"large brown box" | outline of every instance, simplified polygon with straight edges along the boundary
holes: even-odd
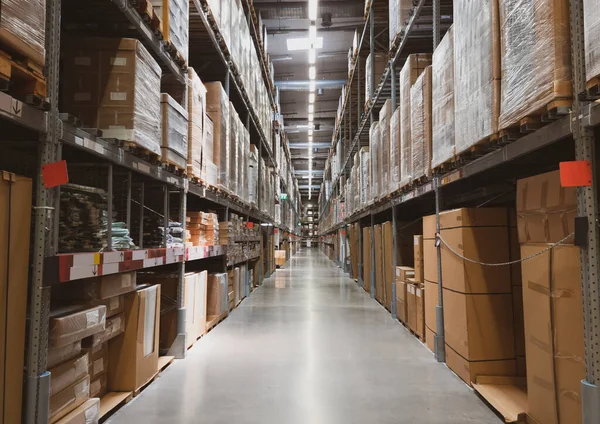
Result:
[[[478,375],[493,376],[512,376],[516,375],[517,369],[515,359],[470,362],[453,350],[450,346],[446,345],[446,365],[453,371],[464,381],[469,385],[476,380]]]
[[[524,243],[553,243],[563,239],[574,231],[574,218],[576,214],[576,189],[572,187],[566,188],[561,186],[559,170],[523,179],[517,181],[517,197],[516,201],[519,242]],[[573,238],[569,238],[562,243],[573,243]]]
[[[435,352],[435,339],[436,333],[426,326],[425,329],[425,334],[426,332],[425,338],[425,342],[427,347],[431,352]]]
[[[109,366],[108,385],[110,390],[121,391],[135,391],[154,377],[158,370],[160,311],[161,285],[152,285],[126,295],[125,315],[126,327],[124,333],[109,341]]]
[[[219,273],[217,274],[209,274],[207,282],[207,305],[206,310],[207,320],[211,317],[216,317],[228,311],[228,278],[226,273]]]
[[[50,314],[49,333],[49,346],[53,348],[64,346],[105,330],[106,320],[106,310],[105,306],[98,306],[82,310],[80,306],[74,305],[51,310]]]
[[[427,216],[423,216],[423,238],[426,239],[435,239],[436,229],[436,215],[431,215]]]
[[[220,188],[228,190],[228,183],[227,178],[229,174],[229,133],[230,129],[229,108],[229,100],[221,82],[214,82],[204,83],[207,90],[206,104],[207,108],[207,112],[213,124],[213,155],[212,162],[217,166],[217,182]]]
[[[407,320],[407,324],[410,330],[416,332],[417,326],[417,309],[416,288],[416,284],[413,279],[408,279],[411,280],[406,283],[406,290]]]
[[[3,367],[0,373],[0,402],[3,406],[0,421],[6,424],[17,424],[21,422],[22,389],[24,360],[29,259],[32,189],[32,180],[1,170],[0,189],[0,199],[5,208],[0,216],[0,292],[4,294],[0,299],[0,363],[11,365]]]
[[[425,281],[424,286],[425,291],[426,295],[425,300],[425,323],[426,327],[430,329],[433,333],[437,333],[436,311],[439,299],[438,292],[438,284],[427,281]]]
[[[448,229],[460,227],[482,227],[505,226],[509,225],[509,219],[510,211],[505,208],[459,208],[440,212],[440,229]]]
[[[88,354],[84,353],[49,370],[51,374],[50,395],[51,396],[55,395],[84,377],[88,374],[90,359]]]
[[[582,299],[580,277],[580,249],[575,246],[562,245],[522,263],[524,312],[529,409],[528,413],[542,424],[560,424],[581,423],[580,384],[585,377]],[[546,244],[524,244],[521,248],[523,257],[538,253],[550,246]]]
[[[413,267],[403,266],[397,266],[396,269],[396,281],[400,280],[401,281],[405,281],[409,278],[415,278],[415,270]]]
[[[86,376],[51,397],[49,401],[49,422],[53,423],[63,417],[88,400],[89,394],[90,379],[88,375]]]
[[[60,420],[55,423],[57,424],[92,424],[98,422],[99,418],[100,404],[100,399],[96,398],[91,398],[86,401],[81,405],[68,414]]]
[[[371,273],[372,267],[371,248],[372,232],[370,226],[363,229],[363,267],[364,265],[363,274],[363,288],[369,293],[371,289]]]
[[[375,271],[375,298],[379,303],[384,304],[385,300],[385,291],[384,274],[383,270],[384,266],[384,261],[382,248],[383,244],[383,240],[382,225],[375,225],[374,228],[375,254],[375,261],[374,265]]]
[[[437,259],[438,249],[436,246],[436,239],[423,239],[423,277],[424,281],[436,282],[437,284],[438,278],[438,264]]]
[[[408,325],[407,318],[408,320],[407,309],[407,286],[406,282],[398,279],[396,281],[396,311],[398,320]]]
[[[86,279],[67,284],[57,285],[52,292],[53,298],[68,301],[78,301],[103,300],[112,298],[116,296],[134,291],[137,283],[137,275],[135,271],[131,271]]]
[[[422,339],[426,338],[425,337],[425,314],[424,316],[425,300],[426,295],[422,284],[418,283],[415,286],[415,309],[416,311],[415,330],[416,335]]]
[[[388,221],[382,225],[382,237],[383,235],[382,244],[383,261],[384,293],[384,305],[390,312],[392,303],[394,300],[392,294],[392,286],[395,281],[394,255],[393,238],[393,232],[392,223]]]
[[[515,359],[515,348],[513,324],[512,299],[512,294],[463,294],[444,289],[443,293],[444,299],[444,327],[446,344],[453,348],[459,355],[469,361],[483,361]]]
[[[424,282],[424,261],[423,235],[414,235],[414,277],[417,282],[422,283]]]

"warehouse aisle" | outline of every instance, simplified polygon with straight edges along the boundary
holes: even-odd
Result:
[[[110,424],[128,424],[134,422],[149,424],[167,423],[280,424],[417,423],[432,424],[473,423],[484,424],[501,422],[460,379],[433,359],[433,355],[339,269],[323,254],[314,248],[301,250],[280,270],[236,309],[231,316],[196,344],[185,360],[175,362],[137,398],[112,417]]]

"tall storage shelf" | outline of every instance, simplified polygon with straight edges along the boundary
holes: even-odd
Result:
[[[530,415],[532,422],[574,422],[593,423],[599,420],[600,384],[598,290],[597,164],[598,154],[593,144],[600,124],[595,33],[599,21],[592,2],[578,1],[521,3],[500,0],[499,17],[494,15],[498,2],[473,2],[434,0],[408,2],[411,10],[404,22],[404,29],[391,41],[382,29],[387,18],[377,19],[395,9],[402,16],[402,1],[375,0],[367,3],[364,26],[349,57],[348,80],[340,99],[333,138],[319,201],[319,235],[323,252],[434,352],[437,361],[444,362],[502,413],[507,422],[517,422],[516,410]],[[525,376],[531,365],[530,385],[547,379],[550,372],[526,354],[522,324],[533,316],[531,310],[522,310],[525,295],[525,308],[532,308],[532,278],[556,288],[568,285],[555,270],[535,269],[546,262],[563,272],[581,272],[582,309],[571,309],[575,355],[580,358],[566,365],[555,351],[554,372],[566,375],[565,367],[573,366],[569,378],[532,390],[528,408]],[[435,52],[432,62],[408,67],[433,73],[433,109],[425,110],[424,119],[433,121],[433,137],[445,151],[429,173],[403,185],[394,167],[404,152],[388,151],[391,164],[382,161],[381,151],[405,148],[402,139],[407,130],[402,121],[397,135],[391,127],[391,140],[380,135],[389,123],[389,101],[394,114],[406,100],[402,86],[409,54],[420,58]],[[488,263],[516,261],[510,272],[511,287],[485,292],[491,302],[511,316],[504,322],[497,321],[494,332],[482,328],[485,313],[469,290],[449,287],[443,270],[471,273],[478,263],[467,265],[468,259]],[[569,191],[554,208],[564,217],[564,230],[530,234],[522,228],[530,210],[514,212],[525,197],[519,183],[547,178],[556,193]],[[484,107],[471,92],[456,92],[457,67],[435,61],[458,61],[473,39],[465,40],[460,27],[489,19],[499,19],[498,34],[477,34],[482,49],[497,47],[493,59],[470,71],[481,76],[480,81],[460,81],[490,100]],[[495,252],[479,239],[485,228],[473,232],[472,241],[478,247],[446,238],[466,236],[476,224],[463,223],[450,231],[446,217],[457,210],[480,211],[496,207],[507,209],[509,220],[490,228],[508,228],[509,250],[500,252],[500,238]],[[456,119],[471,119],[469,115],[485,115],[490,127],[481,131],[474,147],[455,146],[454,127],[436,127],[436,122],[453,123],[456,102],[470,110]],[[586,160],[591,169],[590,186],[561,188],[558,175],[559,163]],[[456,323],[446,332],[444,324],[451,314],[459,314],[469,326],[460,341],[469,349],[458,348]],[[505,14],[518,5],[521,17],[541,6],[549,16],[513,21]],[[513,389],[512,407],[491,401],[499,386]],[[487,357],[495,335],[505,348],[514,342],[514,351]],[[477,380],[476,366],[468,361],[489,360],[488,374]],[[550,317],[555,344],[565,343],[567,335]],[[375,180],[385,175],[372,167],[390,166],[387,185]],[[544,197],[542,210],[529,205],[538,217],[553,209]],[[529,260],[528,254],[544,248],[554,252]],[[544,67],[544,72],[530,79],[520,74],[533,71],[538,66]],[[543,27],[546,36],[529,38],[516,34],[540,32]],[[539,331],[525,323],[525,337]],[[378,54],[387,54],[387,64],[376,63]],[[488,335],[488,341],[482,342],[469,332]],[[455,78],[441,89],[439,78]],[[503,111],[514,116],[497,124]],[[473,52],[473,45],[467,49],[474,55],[484,55],[492,51]],[[468,278],[479,278],[486,272],[478,270]],[[414,126],[416,105],[409,104]],[[387,275],[390,266],[397,270],[394,278]],[[445,243],[452,244],[458,253],[450,253]],[[411,319],[414,310],[425,322]],[[538,49],[543,43],[554,46],[550,50]],[[538,88],[518,92],[531,83]],[[567,300],[558,308],[574,308]],[[527,62],[538,53],[536,66]],[[511,80],[502,88],[505,72]],[[459,255],[465,256],[464,269],[457,265],[462,259]],[[409,83],[414,92],[417,74]],[[414,147],[416,135],[407,133]],[[552,275],[548,283],[539,275]],[[573,298],[580,295],[575,283]],[[470,318],[476,309],[479,321]],[[485,24],[476,31],[490,31]],[[511,32],[511,36],[499,36],[502,31]],[[382,192],[371,192],[379,187],[387,188]],[[419,160],[413,149],[411,160]],[[521,278],[529,278],[529,289]],[[419,297],[426,298],[420,307]]]
[[[189,273],[244,271],[235,290],[241,301],[271,273],[263,265],[270,251],[274,251],[273,234],[280,231],[295,237],[300,197],[292,169],[280,174],[273,150],[272,116],[277,107],[267,58],[255,27],[256,14],[250,1],[242,4],[250,26],[250,43],[257,50],[262,71],[251,87],[241,76],[234,53],[226,49],[205,0],[171,1],[172,7],[179,7],[182,15],[174,15],[158,1],[104,0],[42,0],[30,3],[39,7],[38,16],[46,15],[45,28],[35,28],[39,39],[45,42],[45,62],[27,70],[37,85],[34,92],[18,92],[18,81],[12,81],[8,92],[0,92],[1,151],[0,164],[6,184],[26,182],[32,189],[30,276],[18,276],[29,294],[15,303],[15,318],[27,310],[29,323],[25,341],[13,340],[22,352],[27,350],[22,367],[15,362],[15,369],[26,369],[23,390],[9,382],[19,402],[7,413],[24,415],[4,416],[6,422],[42,423],[58,421],[59,414],[48,397],[52,385],[48,368],[57,364],[48,356],[49,322],[56,322],[55,295],[66,287],[83,287],[89,278],[115,278],[123,280],[136,271],[147,278],[157,272],[172,274],[174,285],[167,294],[173,301],[175,335],[160,351],[181,358],[198,336],[189,330],[186,315],[186,294]],[[79,101],[89,101],[86,107],[72,108],[67,105],[61,74],[69,76],[72,69],[64,69],[65,53],[77,39],[95,40],[102,37],[131,40],[130,51],[145,51],[161,91],[170,93],[163,103],[179,113],[168,118],[182,122],[187,118],[188,65],[197,68],[201,81],[221,81],[247,135],[247,147],[256,151],[256,174],[254,198],[226,192],[201,179],[189,175],[180,165],[158,160],[161,147],[185,155],[185,145],[165,145],[158,131],[151,141],[158,146],[157,151],[124,142],[119,135],[125,126],[89,125],[84,116],[96,93],[79,93]],[[184,232],[188,212],[211,211],[215,220],[226,223],[235,219],[238,225],[229,237],[199,245],[171,245],[166,231],[152,235],[154,243],[147,243],[149,228],[168,227],[176,220]],[[80,215],[60,216],[67,211],[63,202],[67,193],[75,204],[96,197],[98,227],[77,226]],[[81,406],[104,413],[128,400],[128,392],[120,392],[99,404],[92,399]],[[286,219],[275,224],[275,196],[265,193],[265,178],[270,178],[272,192],[285,190],[290,197],[279,205]],[[91,41],[85,54],[75,60],[77,66],[88,66],[101,56],[102,43]],[[252,93],[257,84],[263,84],[266,102],[258,106]],[[111,66],[133,66],[131,56],[111,58]],[[127,79],[122,73],[110,101],[126,101],[118,86]],[[118,333],[123,330],[122,321],[109,317],[105,325]],[[189,29],[179,41],[170,31],[189,22]],[[160,292],[139,293],[138,302],[160,298]],[[202,61],[208,58],[217,64],[213,77]],[[65,160],[69,181],[65,186],[60,163]],[[178,129],[177,140],[187,140],[187,130]],[[0,50],[13,53],[12,46],[1,41]],[[169,364],[168,355],[159,359],[158,367]],[[19,215],[30,217],[29,207],[19,211]],[[283,150],[289,165],[289,151],[284,141]],[[188,346],[181,341],[181,334],[188,334]],[[84,386],[91,381],[89,376],[77,383]],[[20,238],[29,240],[29,235],[21,231]],[[103,317],[103,309],[98,305],[98,318]],[[145,221],[152,214],[153,227]],[[17,231],[16,219],[10,229]]]

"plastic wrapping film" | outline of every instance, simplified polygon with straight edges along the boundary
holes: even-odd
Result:
[[[431,66],[428,66],[418,78],[411,88],[411,106],[412,112],[411,116],[412,164],[412,178],[415,179],[431,175],[431,142],[432,138],[431,103],[432,99],[431,86]]]
[[[1,4],[0,25],[0,40],[6,45],[42,66],[45,64],[45,34],[46,12],[46,0],[2,0]]]
[[[374,93],[381,79],[383,73],[386,67],[387,62],[387,58],[385,54],[381,53],[375,53],[374,74],[374,84],[373,91]],[[365,103],[370,102],[371,84],[371,63],[374,59],[370,53],[366,60],[365,71]]]
[[[66,361],[75,357],[81,353],[82,348],[81,343],[81,339],[77,341],[60,347],[52,348],[48,348],[47,361],[47,368],[50,369]]]
[[[499,7],[502,75],[500,113],[498,126],[500,130],[519,125],[520,120],[531,115],[540,115],[546,111],[546,107],[555,100],[563,101],[565,105],[569,105],[572,98],[569,10],[569,2],[565,0],[499,0]],[[600,8],[600,4],[596,3],[596,9]]]
[[[498,0],[483,0],[476,2],[469,0],[456,0],[453,5],[454,9],[454,47],[455,107],[455,139],[456,153],[460,154],[498,131],[498,119],[500,103],[500,64],[498,14]]]
[[[88,337],[82,342],[82,346],[86,348],[95,348],[102,345],[104,343],[120,334],[122,334],[125,330],[125,320],[124,315],[120,314],[107,319],[106,321],[105,329]]]
[[[157,308],[158,286],[152,286],[144,289],[145,295],[141,298],[145,300],[144,311],[143,345],[143,355],[146,357],[154,353],[156,344],[155,341],[156,332],[155,330],[157,314],[159,314]]]
[[[221,19],[221,0],[207,0],[208,5],[211,13],[217,25],[220,25]]]
[[[379,188],[381,197],[385,196],[390,193],[390,187],[389,183],[390,179],[390,146],[391,142],[390,137],[390,123],[392,115],[392,107],[391,100],[387,98],[379,114],[380,146],[380,168],[381,166]]]
[[[188,56],[189,34],[189,0],[150,0],[155,12],[161,17],[161,22],[164,34],[164,39],[172,43],[175,48],[184,58],[187,62]]]
[[[50,396],[53,396],[82,378],[88,373],[89,363],[89,355],[85,353],[65,362],[62,364],[50,369],[51,377],[50,392]]]
[[[207,316],[220,315],[228,310],[228,277],[227,273],[218,273],[208,275],[207,304]]]
[[[600,76],[600,43],[597,42],[600,38],[600,8],[597,0],[583,0],[584,14],[584,26],[585,48],[585,55],[586,77],[587,81],[593,84],[592,80],[596,77]]]
[[[453,25],[447,32],[434,52],[432,58],[432,129],[433,133],[432,146],[432,168],[436,168],[447,161],[453,158],[455,154],[454,113],[454,48]]]
[[[257,197],[258,193],[258,152],[255,145],[250,145],[250,148],[248,160],[248,200],[250,204],[254,205],[258,205],[258,201]]]
[[[229,101],[221,82],[211,82],[205,84],[207,91],[207,112],[213,123],[213,162],[217,168],[217,181],[218,187],[227,191],[229,190],[228,185],[228,181],[229,158],[230,154],[229,149],[229,132],[230,128],[229,115]]]
[[[379,122],[375,122],[371,125],[369,133],[370,145],[371,167],[371,196],[373,200],[377,200],[379,198],[380,190],[381,173],[380,154],[380,139]]]
[[[389,0],[389,36],[390,44],[394,41],[396,37],[401,31],[405,27],[405,23],[410,17],[411,10],[413,6],[411,0]]]
[[[105,329],[106,315],[106,306],[99,306],[83,310],[76,306],[56,309],[50,312],[49,335],[49,346],[53,348],[68,345]]]
[[[192,68],[188,68],[188,157],[187,168],[190,176],[198,178],[202,178],[202,162],[203,146],[205,142],[206,96],[206,89],[200,79]],[[210,157],[212,162],[212,141],[211,139]]]
[[[238,183],[239,169],[238,162],[239,164],[238,151],[240,137],[241,123],[239,117],[232,104],[230,103],[229,107],[230,113],[229,115],[230,119],[229,146],[229,178],[228,187],[230,192],[235,195],[238,195]]]
[[[177,165],[181,169],[187,169],[188,143],[188,114],[184,108],[175,101],[172,97],[165,93],[161,93],[161,100],[162,124],[162,137],[161,150],[163,160],[171,164]]]
[[[247,129],[242,126],[241,136],[239,147],[240,145],[240,154],[239,158],[240,162],[239,171],[239,184],[240,196],[244,202],[248,203],[249,201],[248,197],[249,197],[248,191],[249,155],[250,135]]]
[[[431,54],[413,54],[409,55],[400,73],[399,79],[400,91],[400,125],[401,129],[400,134],[400,188],[410,184],[413,178],[412,174],[413,170],[412,165],[412,143],[411,120],[412,111],[410,91],[412,86],[425,68],[431,64]]]
[[[220,0],[220,13],[218,26],[221,34],[226,45],[231,49],[231,38],[233,22],[232,21],[232,0]]]
[[[84,127],[97,128],[101,130],[104,138],[114,138],[127,141],[160,156],[161,123],[160,88],[162,70],[143,45],[136,39],[80,38],[65,42],[61,53],[64,61],[61,89],[61,110],[73,114],[82,120]]]
[[[66,415],[85,402],[89,398],[90,380],[89,375],[86,375],[85,377],[69,386],[60,392],[51,397],[50,396],[49,407],[50,422],[54,422]]]
[[[400,106],[393,113],[390,122],[390,169],[389,188],[392,193],[399,189],[400,185],[400,162],[401,154],[400,150],[401,146],[400,135]]]

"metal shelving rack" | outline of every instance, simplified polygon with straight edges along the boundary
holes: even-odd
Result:
[[[581,268],[585,345],[586,380],[582,382],[581,394],[584,424],[600,423],[600,268],[597,187],[595,136],[600,130],[600,104],[587,101],[584,96],[575,96],[572,112],[510,143],[497,148],[446,173],[434,176],[423,184],[408,191],[398,193],[363,208],[326,228],[321,224],[320,233],[323,244],[331,244],[331,237],[339,237],[349,224],[359,223],[359,284],[362,284],[362,228],[369,227],[373,230],[375,222],[392,217],[393,233],[397,234],[397,219],[398,215],[414,218],[435,213],[439,232],[439,213],[442,208],[463,206],[477,198],[495,199],[515,188],[506,185],[506,180],[531,175],[531,166],[542,169],[551,162],[555,170],[558,162],[573,159],[591,162],[593,174],[592,186],[578,188],[578,218],[576,227],[583,240],[579,244],[581,251]],[[373,0],[367,12],[356,59],[349,73],[348,89],[344,100],[342,118],[336,126],[332,142],[333,149],[343,149],[342,169],[339,175],[331,175],[331,154],[326,167],[326,176],[332,183],[330,198],[341,193],[340,178],[349,174],[350,157],[364,145],[368,145],[368,136],[362,135],[367,122],[373,122],[374,115],[386,99],[390,97],[394,111],[398,93],[395,81],[396,66],[406,50],[413,52],[410,36],[415,29],[415,24],[427,9],[432,11],[428,22],[432,30],[430,47],[416,52],[430,52],[440,43],[443,27],[442,16],[447,16],[448,3],[442,0],[417,0],[403,37],[390,51],[391,60],[371,96],[374,100],[361,111],[353,100],[353,87],[358,83],[358,96],[360,101],[360,81],[354,81],[355,74],[360,78],[360,53],[365,40],[369,41],[369,52],[375,53],[372,38],[377,25],[373,17],[379,0]],[[574,93],[583,93],[585,89],[584,25],[582,0],[570,0],[571,42]],[[438,334],[435,341],[435,353],[437,361],[445,361],[443,325],[443,298],[440,294],[437,310],[437,322]],[[320,202],[320,218],[329,213],[330,200]],[[374,268],[371,275],[371,297],[374,296]],[[353,129],[352,117],[356,113],[359,125]],[[370,261],[374,262],[374,245],[372,240]],[[438,266],[438,280],[441,283],[441,267]],[[394,259],[396,255],[396,235],[394,239]],[[391,314],[395,315],[395,306],[393,301]],[[438,246],[438,265],[440,260],[440,250]],[[392,288],[395,294],[395,283]]]
[[[59,113],[58,104],[61,35],[63,31],[83,31],[87,34],[110,36],[133,37],[139,39],[158,62],[164,73],[171,74],[182,84],[186,84],[186,65],[178,62],[167,50],[164,43],[140,14],[134,0],[47,0],[46,23],[46,75],[49,109],[41,110],[20,101],[5,93],[0,93],[0,120],[12,140],[26,139],[35,143],[35,191],[32,226],[32,261],[30,290],[28,343],[24,395],[24,422],[28,424],[48,423],[50,375],[46,370],[46,363],[51,284],[82,278],[80,273],[90,271],[93,276],[176,263],[180,277],[178,300],[178,327],[180,335],[185,332],[185,312],[183,300],[183,278],[186,262],[226,256],[226,246],[183,248],[142,249],[119,252],[57,254],[60,188],[45,189],[40,176],[42,166],[62,159],[66,153],[76,152],[105,167],[110,179],[114,168],[127,173],[127,200],[131,200],[132,180],[137,178],[162,188],[164,195],[164,218],[168,220],[169,195],[178,195],[180,218],[184,223],[188,195],[224,212],[225,219],[234,211],[257,224],[268,223],[273,228],[273,219],[261,211],[261,204],[251,206],[211,188],[193,182],[185,177],[167,171],[160,165],[137,156],[120,146],[75,126],[68,118]],[[229,95],[232,87],[236,109],[244,111],[251,139],[268,165],[277,166],[272,152],[271,133],[265,134],[241,79],[235,71],[231,57],[221,42],[218,30],[208,15],[206,0],[190,0],[190,40],[201,44],[208,54],[215,54],[227,70],[224,83]],[[262,45],[260,57],[264,83],[268,88],[272,111],[276,109],[272,82]],[[254,8],[247,0],[245,6],[254,43],[258,45]],[[178,339],[170,351],[179,357],[185,357],[185,345]],[[87,6],[106,9],[107,14],[84,13],[84,19],[79,19]],[[108,182],[109,210],[112,202],[112,182]],[[263,251],[262,235],[258,240],[238,240],[244,243],[259,242]],[[295,229],[281,225],[280,229],[296,234]],[[192,33],[193,25],[199,23],[200,33]],[[78,273],[72,273],[75,258]],[[297,222],[298,211],[294,206],[293,214]],[[85,21],[94,18],[91,26]],[[245,258],[246,263],[257,258]],[[126,216],[131,215],[130,204]],[[111,240],[109,223],[108,239]]]

